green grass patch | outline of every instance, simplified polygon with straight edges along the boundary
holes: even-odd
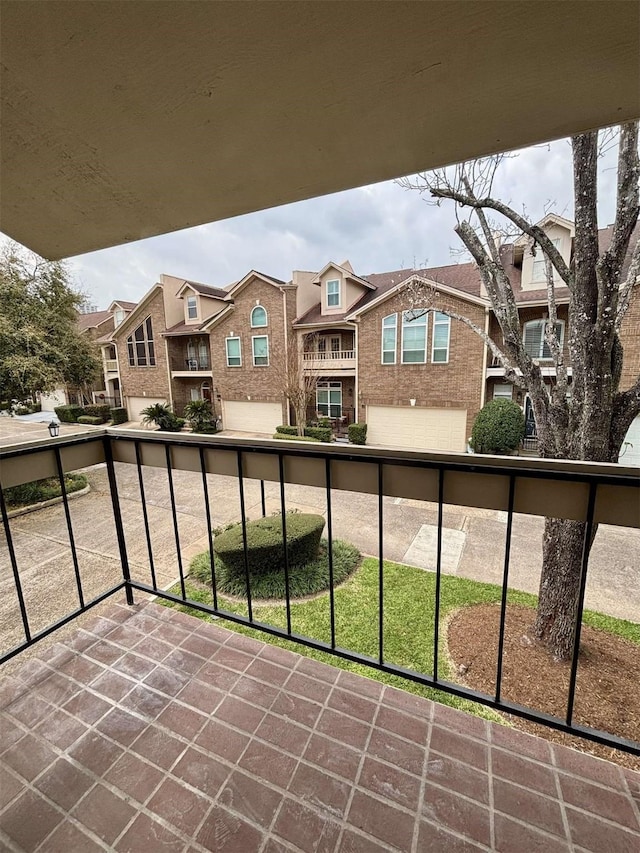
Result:
[[[435,573],[391,562],[384,562],[384,656],[386,662],[428,674],[432,673],[435,593]],[[378,652],[378,560],[366,557],[356,573],[335,594],[336,645],[375,658]],[[505,720],[487,707],[345,660],[222,619],[220,623],[229,629],[405,690],[489,719]],[[441,579],[440,615],[442,620],[461,607],[485,603],[500,603],[501,587],[444,574]],[[291,604],[292,631],[314,639],[330,642],[330,621],[329,598],[327,593],[309,601]],[[584,623],[640,644],[640,625],[585,610]],[[286,612],[284,604],[262,605],[254,603],[253,619],[286,629]],[[444,679],[452,675],[447,656],[444,627],[440,629],[439,673]],[[212,604],[211,592],[199,584],[187,583],[187,596],[197,602]],[[537,596],[511,589],[508,603],[536,607]],[[219,607],[246,615],[246,605],[232,602],[219,595]],[[178,609],[212,622],[211,616],[177,604]],[[179,595],[179,587],[171,591]]]
[[[321,540],[317,558],[304,564],[289,566],[289,589],[291,598],[299,598],[329,589],[329,577],[328,544],[326,540]],[[266,599],[285,599],[285,581],[284,570],[278,569],[250,573],[251,593],[253,598]],[[333,542],[333,567],[334,585],[341,584],[357,567],[362,557],[356,547],[339,539]],[[240,575],[235,570],[231,571],[220,557],[216,556],[215,562],[217,586],[219,590],[233,596],[246,597],[246,580],[244,574]],[[190,565],[190,575],[205,584],[210,584],[211,580],[210,556],[208,551],[194,557]]]
[[[62,493],[58,478],[48,478],[8,488],[3,491],[8,510],[21,508],[59,497]],[[65,487],[68,494],[78,491],[86,487],[88,482],[86,475],[75,473],[65,474]]]

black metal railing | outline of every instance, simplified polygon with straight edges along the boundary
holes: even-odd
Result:
[[[23,463],[36,454],[45,476],[54,471],[60,482],[68,538],[73,561],[77,607],[49,627],[34,633],[30,626],[12,530],[4,499],[0,499],[3,525],[25,639],[0,657],[1,663],[122,589],[130,605],[137,590],[354,662],[566,732],[640,755],[640,743],[577,723],[574,712],[581,632],[591,539],[596,523],[640,528],[640,479],[630,469],[565,462],[400,452],[361,448],[300,445],[261,441],[248,443],[232,439],[170,436],[109,429],[98,435],[64,438],[0,451],[1,485],[15,485]],[[503,698],[503,665],[514,517],[520,512],[542,516],[563,506],[566,517],[585,522],[585,533],[575,633],[564,715],[556,716]],[[505,510],[506,518],[495,685],[490,695],[443,678],[439,670],[443,567],[443,522],[445,507],[451,504]],[[329,640],[302,635],[292,629],[287,548],[284,561],[286,627],[256,620],[247,549],[247,483],[259,484],[261,512],[266,515],[265,482],[276,485],[286,540],[286,485],[293,484],[317,485],[324,489],[327,511]],[[437,522],[432,669],[427,673],[392,663],[385,650],[385,496],[416,498],[435,505]],[[336,490],[368,494],[376,497],[377,529],[377,639],[375,655],[339,646],[336,636],[337,606],[334,585],[333,549],[335,522],[332,499]],[[106,463],[122,580],[89,601],[84,595],[71,515],[63,475],[80,461],[85,464]],[[246,614],[221,608],[212,532],[210,476],[215,474],[236,477],[244,546]],[[211,605],[189,597],[182,556],[175,486],[175,471],[191,471],[199,475],[203,494],[190,493],[192,501],[204,501],[211,571]],[[165,469],[176,551],[177,593],[158,586],[143,473],[146,467]],[[117,466],[124,464],[135,466],[149,563],[149,582],[131,576],[118,490]]]
[[[171,355],[170,362],[172,371],[188,371],[192,372],[201,371],[207,371],[211,369],[211,363],[210,359],[207,355],[191,356],[184,353],[177,355]]]

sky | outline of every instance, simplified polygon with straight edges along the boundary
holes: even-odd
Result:
[[[74,283],[98,310],[106,309],[114,299],[137,301],[157,282],[161,272],[223,288],[255,269],[288,281],[294,269],[317,271],[330,261],[340,263],[348,258],[358,275],[413,267],[438,266],[468,260],[460,254],[461,243],[454,232],[455,214],[451,201],[436,207],[417,191],[406,190],[394,182],[385,182],[266,210],[72,258],[68,262]],[[570,141],[563,140],[523,150],[504,160],[496,178],[493,195],[506,202],[535,221],[551,210],[570,219],[573,215]],[[599,223],[602,228],[614,220],[616,150],[613,144],[600,160],[599,203]]]

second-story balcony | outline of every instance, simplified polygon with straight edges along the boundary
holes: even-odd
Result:
[[[328,372],[335,372],[337,371],[355,374],[356,368],[356,352],[353,348],[349,350],[323,351],[308,351],[303,353],[304,368],[310,370]]]
[[[178,353],[170,356],[170,365],[173,378],[174,377],[197,375],[202,375],[211,376],[211,363],[208,355],[202,354],[197,356],[186,353]]]
[[[118,373],[118,364],[117,359],[105,359],[103,362],[104,368],[105,373]]]

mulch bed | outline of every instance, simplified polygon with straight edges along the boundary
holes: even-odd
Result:
[[[640,742],[640,648],[633,642],[583,625],[576,689],[574,722]],[[565,716],[571,665],[554,662],[544,648],[530,635],[535,611],[523,606],[509,605],[506,618],[502,681],[502,698],[561,718]],[[499,605],[477,605],[463,608],[451,618],[448,629],[448,648],[456,671],[455,680],[491,695],[495,690],[500,611]],[[508,720],[518,728],[553,742],[584,751],[640,771],[640,761],[637,757],[509,715]]]

